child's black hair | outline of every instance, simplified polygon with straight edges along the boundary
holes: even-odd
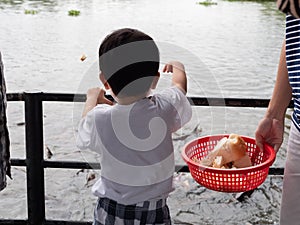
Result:
[[[134,96],[148,92],[154,77],[157,75],[159,68],[159,50],[153,39],[148,35],[138,30],[129,28],[124,28],[115,31],[107,36],[106,37],[101,44],[99,50],[99,61],[100,69],[115,95],[126,96]]]

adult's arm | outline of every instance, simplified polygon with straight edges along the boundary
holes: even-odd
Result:
[[[283,141],[284,127],[284,122],[286,110],[292,97],[292,89],[289,83],[288,73],[286,61],[285,46],[285,41],[282,46],[278,68],[276,81],[271,99],[265,115],[263,119],[260,122],[255,133],[256,141],[258,147],[263,148],[264,141],[274,147],[275,151],[278,151]]]

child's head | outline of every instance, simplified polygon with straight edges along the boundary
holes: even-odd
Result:
[[[127,97],[141,95],[147,93],[151,87],[153,81],[156,76],[158,76],[159,64],[159,50],[152,38],[146,34],[136,29],[124,28],[115,31],[107,36],[106,37],[101,44],[99,50],[99,61],[102,79],[104,78],[104,83],[107,81],[113,93],[119,97]]]

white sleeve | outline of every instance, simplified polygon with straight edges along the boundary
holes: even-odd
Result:
[[[172,132],[173,132],[179,129],[187,123],[189,122],[192,116],[192,109],[191,105],[186,96],[180,89],[175,86],[166,89],[160,93],[173,107],[176,111],[174,121]]]
[[[97,131],[95,124],[95,110],[91,110],[87,115],[80,120],[78,127],[78,132],[76,140],[76,144],[79,149],[88,149],[99,152],[100,148],[100,143]]]
[[[191,105],[186,96],[179,88],[175,87],[171,88],[174,90],[175,90],[175,95],[173,95],[174,105],[178,114],[179,118],[178,117],[175,123],[174,130],[172,131],[175,131],[179,129],[187,123],[189,122],[192,116],[192,109]]]

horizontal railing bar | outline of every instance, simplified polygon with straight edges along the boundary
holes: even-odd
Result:
[[[54,161],[44,160],[42,164],[44,168],[52,168],[73,169],[100,169],[101,167],[99,163],[95,162],[91,162],[71,161]],[[270,167],[269,171],[269,175],[283,175],[284,171],[284,168],[280,167]],[[20,159],[11,159],[11,162],[12,166],[26,166],[26,160]],[[189,173],[190,172],[187,165],[175,165],[175,172],[185,172]]]
[[[26,220],[21,220],[5,219],[1,219],[0,221],[0,225],[28,225],[28,221]]]
[[[45,225],[92,225],[92,222],[85,221],[79,222],[81,221],[67,221],[51,220],[47,220],[42,224]]]
[[[7,100],[8,101],[24,101],[24,93],[8,93],[6,94]]]
[[[61,101],[72,102],[75,100],[79,102],[84,102],[86,98],[85,95],[81,94],[77,95],[76,94],[64,93],[48,93],[39,92],[35,93],[31,93],[29,94],[34,94],[38,96],[41,101]],[[22,93],[8,93],[6,94],[8,102],[9,101],[24,101],[24,97],[26,94],[26,92]]]
[[[189,97],[190,103],[191,101],[193,105],[198,106],[222,106],[241,107],[261,107],[266,108],[268,105],[270,100],[268,99],[250,99],[230,98],[213,98],[193,97]]]
[[[233,98],[221,98],[207,97],[209,98],[203,97],[191,97],[187,96],[192,105],[197,106],[218,106],[241,107],[256,107],[265,108],[268,106],[270,99],[261,99],[253,98],[255,99]],[[45,93],[41,92],[35,94],[39,95],[40,101],[49,101],[80,102],[84,102],[86,98],[85,94],[81,94],[59,93]],[[7,93],[7,101],[24,101],[24,95],[27,93]],[[293,102],[291,101],[289,105],[289,109],[293,107]],[[105,96],[111,100],[113,98],[109,95]]]
[[[269,169],[269,173],[267,174],[272,175],[284,175],[284,168],[282,167],[270,167]]]
[[[43,225],[92,225],[92,222],[84,221],[72,221],[54,220],[47,220],[43,222]],[[5,219],[1,219],[0,221],[0,225],[28,225],[28,221],[26,220],[19,220]]]
[[[24,159],[10,159],[12,167],[13,166],[26,166],[26,160]]]
[[[89,162],[73,161],[51,161],[45,160],[43,163],[44,168],[57,168],[74,169],[100,169],[101,167],[99,163],[94,162],[88,163]]]
[[[270,167],[269,170],[268,174],[271,175],[283,175],[284,173],[284,168],[280,167]],[[188,166],[186,165],[176,165],[175,167],[175,171],[177,172],[181,172],[186,173],[190,172]]]

